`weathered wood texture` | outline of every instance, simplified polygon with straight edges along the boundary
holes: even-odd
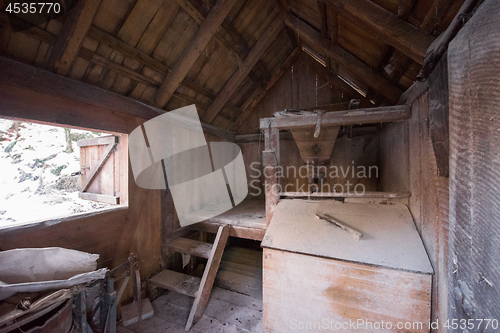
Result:
[[[5,229],[0,231],[0,243],[3,250],[22,247],[41,247],[60,246],[100,254],[99,266],[112,268],[126,260],[131,252],[137,253],[140,261],[142,279],[146,279],[159,269],[161,264],[161,220],[160,191],[145,190],[136,186],[130,167],[120,172],[120,183],[128,182],[128,193],[121,191],[119,195],[127,201],[128,196],[128,207],[107,212],[73,217],[67,220],[59,220],[44,222],[20,228]],[[126,134],[144,122],[146,116],[157,114],[145,105],[106,91],[38,69],[0,58],[4,64],[16,65],[1,69],[5,75],[0,75],[1,106],[0,113],[2,117],[26,119],[43,123],[121,133],[121,139],[126,140]],[[121,157],[120,165],[128,165],[127,145],[125,141]],[[131,290],[127,290],[122,301],[127,302],[131,296]]]
[[[427,324],[430,312],[431,276],[363,265],[269,249],[265,248],[263,264],[264,328],[266,332],[290,332],[299,328],[312,332],[337,331],[347,332],[376,331],[369,326],[349,327],[349,320],[355,322],[359,319],[373,323],[383,321],[393,323],[393,329],[383,331],[402,332],[396,328],[398,322],[423,322],[423,329],[410,329],[403,332],[429,332]],[[335,323],[345,323],[343,327],[335,327]]]
[[[81,47],[91,25],[100,4],[102,0],[83,0],[78,2],[76,6],[67,14],[60,33],[51,53],[49,60],[49,68],[58,74],[66,76],[78,55]]]
[[[450,250],[449,267],[450,271],[449,280],[449,317],[461,319],[500,318],[500,309],[497,305],[500,294],[497,283],[500,279],[499,263],[500,253],[500,244],[498,240],[500,236],[500,211],[496,195],[499,189],[499,166],[500,121],[498,114],[500,106],[500,87],[498,79],[500,71],[500,18],[497,14],[500,9],[500,2],[486,0],[452,42],[448,51],[448,58],[450,93]]]
[[[379,167],[379,137],[372,135],[363,135],[350,138],[345,134],[337,139],[330,160],[330,166],[327,166],[328,176],[326,180],[320,188],[321,192],[346,191],[349,182],[349,191],[353,192],[354,184],[360,184],[356,190],[361,190],[362,186],[367,191],[376,191],[381,171]],[[306,164],[301,157],[296,144],[293,140],[280,140],[280,147],[280,182],[280,189],[284,192],[306,192],[310,191]],[[262,198],[265,192],[264,183],[264,170],[261,161],[261,154],[264,149],[264,140],[260,142],[241,144],[246,167],[249,189],[249,196],[253,198]],[[366,173],[357,173],[364,168]]]
[[[406,122],[390,124],[382,128],[380,140],[380,154],[381,174],[379,190],[401,192],[410,191],[409,207],[434,269],[432,300],[432,320],[446,321],[448,308],[447,296],[448,290],[447,278],[448,274],[448,229],[449,191],[447,178],[439,176],[437,161],[428,120],[433,112],[439,112],[439,105],[429,104],[429,98],[430,92],[421,91],[421,95],[415,99],[412,105],[412,118]],[[444,84],[438,80],[434,86],[438,87]],[[441,89],[433,94],[446,94]],[[438,332],[446,332],[442,326]]]
[[[446,54],[437,65],[428,80],[430,88],[429,93],[429,107],[432,111],[429,115],[429,128],[435,155],[438,169],[438,176],[449,178],[449,111],[448,64]]]
[[[335,86],[321,74],[316,71],[315,67],[301,57],[299,57],[283,74],[276,84],[275,84],[256,106],[255,111],[248,116],[245,121],[238,129],[238,134],[250,134],[259,133],[259,124],[260,118],[271,117],[274,112],[286,109],[303,109],[335,103],[346,102],[353,98],[357,98],[357,93],[353,90],[349,95],[341,88]]]
[[[306,44],[325,53],[352,75],[368,86],[392,103],[396,103],[402,92],[400,89],[394,86],[387,80],[375,72],[367,65],[358,59],[349,52],[338,45],[333,45],[330,40],[322,36],[305,22],[293,15],[289,15],[285,21],[287,25],[295,30]]]
[[[155,106],[162,108],[166,105],[179,85],[184,79],[219,27],[234,5],[236,0],[218,0],[207,17],[199,28],[196,34],[187,47],[183,51],[178,59],[175,63],[171,72],[166,77],[164,81],[158,90],[155,99]]]
[[[364,25],[374,34],[379,38],[398,49],[421,64],[423,64],[427,49],[434,39],[433,37],[420,31],[419,29],[406,22],[390,12],[368,0],[364,0],[354,3],[348,0],[325,0],[327,4],[334,6],[344,15],[348,16],[354,21]]]

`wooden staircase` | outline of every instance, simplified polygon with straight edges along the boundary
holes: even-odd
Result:
[[[214,244],[206,243],[194,240],[183,238],[178,238],[173,240],[167,245],[170,250],[181,253],[188,254],[208,259],[202,278],[192,276],[170,270],[164,270],[149,280],[150,283],[159,287],[189,296],[195,299],[188,318],[185,329],[187,331],[202,317],[208,303],[212,288],[220,263],[229,234],[229,229],[227,225],[221,225],[218,229]]]

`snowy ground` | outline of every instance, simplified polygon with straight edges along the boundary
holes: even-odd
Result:
[[[31,123],[17,122],[0,119],[0,228],[5,226],[53,218],[110,207],[110,205],[77,198],[80,184],[79,176],[70,176],[74,172],[78,172],[80,168],[79,151],[76,142],[84,138],[96,137],[100,133],[71,129],[72,145],[74,152],[67,152],[66,134],[64,128]]]

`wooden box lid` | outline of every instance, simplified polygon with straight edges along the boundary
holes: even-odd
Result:
[[[262,247],[299,253],[363,264],[426,274],[432,274],[433,270],[408,208],[402,204],[390,204],[343,203],[335,200],[321,201],[312,201],[296,199],[285,199],[280,201],[262,242]],[[350,234],[327,221],[315,218],[317,212],[330,215],[341,222],[363,233],[363,238],[359,240],[354,239]]]

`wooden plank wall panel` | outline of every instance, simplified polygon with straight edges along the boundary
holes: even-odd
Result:
[[[500,293],[498,286],[500,279],[500,207],[498,203],[498,193],[500,186],[500,144],[500,118],[498,117],[500,105],[500,86],[498,78],[500,71],[500,18],[497,14],[500,10],[500,1],[485,0],[451,43],[448,52],[448,57],[450,96],[450,263],[449,287],[450,317],[459,319],[500,318],[500,308],[498,304]],[[486,329],[482,325],[481,330],[487,332],[496,330]]]
[[[448,317],[447,293],[448,259],[448,206],[448,195],[449,191],[447,178],[438,176],[437,164],[433,147],[428,121],[430,113],[436,111],[429,106],[429,93],[427,92],[416,99],[412,106],[412,118],[406,122],[388,125],[383,127],[381,134],[380,157],[381,168],[380,191],[410,191],[409,208],[427,251],[435,272],[433,279],[432,306],[432,320],[446,321]],[[442,326],[438,332],[446,332]]]
[[[322,105],[343,102],[349,99],[343,99],[342,94],[338,93],[337,89],[326,82],[324,78],[314,72],[300,57],[286,73],[280,79],[257,106],[252,114],[248,117],[243,125],[238,128],[239,134],[253,134],[259,132],[259,119],[272,116],[273,113],[287,108],[290,109],[307,108]]]
[[[334,331],[351,332],[365,331],[362,326],[358,329],[350,327],[325,328],[323,319],[329,324],[338,322],[342,323],[362,319],[372,322],[392,322],[394,329],[383,331],[402,332],[396,328],[397,322],[424,322],[422,329],[405,330],[405,332],[429,332],[427,324],[430,311],[431,276],[411,273],[402,271],[371,267],[367,265],[363,265],[269,249],[264,249],[263,272],[264,296],[263,300],[264,326],[267,332],[288,332],[299,329],[298,323],[302,323],[302,328],[312,332]],[[372,328],[366,331],[377,331]],[[319,325],[313,326],[316,321]]]

